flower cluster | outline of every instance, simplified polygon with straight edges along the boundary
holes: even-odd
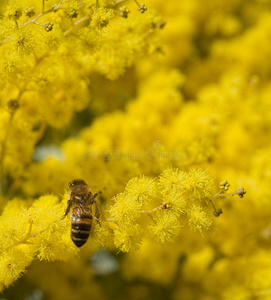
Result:
[[[159,180],[148,178],[144,176],[132,178],[125,187],[125,191],[115,196],[114,203],[109,210],[108,219],[101,219],[102,226],[96,226],[94,234],[91,238],[92,246],[99,244],[106,245],[111,239],[117,249],[124,252],[137,251],[145,240],[152,239],[162,243],[175,241],[184,227],[182,219],[188,218],[188,225],[193,231],[202,233],[210,230],[212,223],[210,211],[206,203],[212,202],[213,195],[211,194],[203,198],[195,190],[202,191],[202,185],[197,184],[202,182],[206,191],[213,190],[213,179],[204,171],[199,169],[186,172],[167,168],[161,175]],[[16,199],[9,202],[5,207],[0,220],[0,230],[1,238],[0,251],[1,255],[0,266],[0,275],[1,289],[8,286],[22,274],[34,259],[50,261],[70,259],[77,254],[78,250],[72,242],[69,236],[68,219],[63,219],[64,205],[67,194],[61,203],[55,195],[42,196],[32,203]],[[197,182],[191,181],[191,177],[197,173]],[[184,183],[182,187],[177,179],[182,176]],[[159,201],[161,205],[154,207]]]
[[[270,48],[271,11],[270,2],[263,0],[206,0],[203,5],[201,1],[187,0],[177,1],[149,0],[145,3],[125,0],[7,0],[0,3],[0,289],[5,299],[32,299],[42,298],[74,300],[74,295],[81,299],[91,296],[95,299],[182,299],[216,299],[233,300],[266,298],[270,293],[271,262],[270,258],[271,234],[270,142],[268,138],[271,133],[270,76]],[[78,178],[84,179],[95,193],[101,191],[97,200],[103,209],[100,218],[101,227],[93,218],[93,229],[87,242],[79,251],[70,239],[70,223],[68,218],[61,220],[67,200],[65,190],[69,181]],[[49,264],[38,260],[55,261]],[[24,278],[15,282],[23,273]]]
[[[1,290],[8,286],[22,274],[32,261],[35,258],[48,261],[59,260],[65,260],[69,259],[71,255],[76,255],[77,251],[70,241],[67,237],[67,221],[62,221],[61,218],[63,214],[63,203],[59,203],[58,196],[42,196],[31,204],[21,200],[15,199],[9,202],[5,207],[0,220],[0,234],[1,238],[0,251],[1,255],[0,264],[0,274]]]
[[[12,175],[16,167],[16,177],[22,176],[22,170],[31,160],[34,146],[41,138],[48,127],[59,128],[65,128],[71,121],[74,115],[86,108],[90,101],[90,75],[95,74],[102,74],[111,79],[116,79],[120,76],[143,55],[148,52],[155,30],[151,25],[161,19],[157,14],[152,13],[145,17],[135,13],[125,20],[116,16],[117,5],[110,3],[101,3],[96,8],[81,1],[69,0],[61,1],[50,6],[42,0],[42,10],[38,12],[38,7],[23,6],[23,1],[12,0],[7,5],[0,21],[0,100],[1,127],[0,146],[1,189],[5,189],[4,184],[4,178]],[[16,103],[18,109],[10,109],[10,102]]]

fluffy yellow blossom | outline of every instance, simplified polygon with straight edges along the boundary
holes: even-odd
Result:
[[[191,228],[194,232],[198,232],[202,234],[203,236],[203,232],[211,229],[212,221],[211,219],[206,213],[203,209],[202,207],[194,205],[193,204],[189,211],[189,219],[188,223]]]
[[[19,4],[19,1],[9,1],[11,2],[7,7],[5,13],[5,17],[9,18],[7,19],[12,19],[16,21],[22,16],[22,8]]]
[[[44,196],[33,202],[32,206],[28,209],[25,202],[14,199],[6,205],[3,213],[0,219],[1,237],[0,251],[1,255],[1,259],[0,263],[1,267],[0,280],[3,285],[7,287],[23,273],[25,269],[32,261],[36,257],[41,260],[53,261],[54,260],[67,260],[78,251],[73,244],[67,232],[67,222],[61,219],[64,211],[62,203],[60,203],[57,196]]]
[[[127,184],[125,190],[128,196],[128,197],[135,198],[137,202],[141,205],[148,205],[151,200],[151,198],[155,197],[156,191],[156,185],[155,181],[144,176],[138,178],[136,177],[130,180]]]
[[[178,218],[172,215],[169,215],[165,213],[164,215],[159,217],[160,218],[154,218],[155,222],[155,224],[150,225],[149,229],[151,233],[155,238],[157,240],[163,243],[167,241],[171,241],[171,243],[174,239],[179,233],[181,229],[181,226],[179,221]]]
[[[141,208],[141,204],[137,201],[137,199],[136,195],[130,195],[126,193],[121,193],[116,196],[114,200],[115,200],[115,202],[112,206],[109,212],[113,219],[121,225],[125,225],[129,227],[133,222],[134,220],[140,216],[139,209]]]
[[[27,233],[31,226],[31,217],[27,210],[23,205],[26,203],[17,199],[7,203],[5,207],[0,219],[1,251],[5,251],[18,244],[27,236]]]
[[[146,299],[261,299],[270,297],[270,269],[271,225],[270,150],[271,116],[270,51],[271,7],[268,0],[207,0],[203,3],[196,0],[171,1],[151,0],[147,2],[100,0],[10,0],[0,2],[0,272],[0,290],[2,299],[87,299]],[[98,221],[94,218],[87,243],[79,250],[70,239],[71,225],[69,215],[62,220],[68,199],[67,184],[76,178],[85,180],[93,193],[99,193],[95,200],[101,208]]]
[[[33,258],[33,249],[29,249],[31,248],[21,245],[13,248],[9,250],[5,253],[1,255],[0,264],[0,280],[3,285],[7,287],[8,286],[15,280],[19,278],[25,271],[25,268],[29,265]]]
[[[126,252],[135,251],[139,249],[142,242],[142,234],[143,232],[141,226],[137,224],[132,226],[128,228],[122,229],[121,227],[117,228],[114,232],[114,243],[117,248],[124,252]]]
[[[181,192],[175,192],[173,191],[163,197],[163,202],[166,208],[167,212],[167,214],[171,214],[177,217],[181,216],[179,215],[185,213],[187,208],[187,204],[188,200],[183,196],[182,196]]]
[[[190,170],[184,184],[185,186],[185,191],[190,194],[192,199],[195,197],[197,199],[202,200],[200,199],[210,198],[212,197],[214,188],[213,183],[213,181],[210,176],[206,171],[198,169],[199,170]]]
[[[109,20],[113,18],[114,16],[114,12],[112,9],[108,9],[103,7],[100,7],[93,13],[90,24],[91,27],[101,29],[105,27],[109,24]]]
[[[10,50],[21,56],[22,55],[28,55],[33,52],[33,49],[35,45],[35,43],[33,35],[29,29],[25,27],[23,27],[16,30],[8,37],[8,42],[13,46]]]
[[[181,194],[185,192],[184,185],[187,179],[188,175],[186,172],[178,170],[179,169],[166,169],[168,170],[163,171],[159,179],[159,185],[161,189],[162,193],[166,195],[173,191],[181,195]]]
[[[110,218],[108,220],[114,224],[115,222],[114,237],[114,244],[121,250],[127,252],[131,244],[141,245],[140,244],[143,237],[153,236],[158,241],[162,243],[176,240],[180,234],[180,231],[183,226],[185,217],[189,218],[188,223],[192,231],[202,233],[211,229],[212,218],[208,216],[210,208],[213,208],[216,218],[222,213],[222,209],[216,209],[212,201],[210,200],[210,207],[206,206],[204,207],[193,204],[191,207],[191,197],[195,196],[192,187],[198,187],[194,182],[189,182],[191,172],[194,173],[198,170],[186,172],[175,169],[168,169],[161,174],[159,180],[160,185],[157,184],[156,179],[150,179],[146,177],[135,177],[128,182],[125,188],[125,192],[119,194],[113,199],[115,203],[111,207],[109,211]],[[184,184],[187,190],[183,190],[179,180],[181,174],[183,178],[189,178]],[[136,228],[140,228],[139,232],[142,236],[138,234],[132,236],[132,231]],[[207,173],[198,169],[199,174],[204,174],[207,179]],[[167,179],[171,178],[178,179],[173,182]],[[127,236],[124,241],[120,234]],[[212,185],[212,180],[208,177],[209,184]],[[156,206],[160,197],[160,205]],[[157,189],[158,185],[162,192]],[[204,190],[204,185],[200,187]],[[212,197],[215,195],[208,195]]]
[[[115,225],[115,224],[109,221],[110,222],[105,222],[105,220],[101,220],[102,225],[100,226],[95,226],[94,239],[95,243],[96,242],[103,247],[109,248],[114,248],[113,240],[113,236]]]

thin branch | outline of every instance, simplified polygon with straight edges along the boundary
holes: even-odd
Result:
[[[44,27],[44,25],[35,21],[34,23],[33,21],[33,23],[38,25]]]
[[[30,223],[28,232],[24,238],[16,242],[14,246],[16,246],[20,244],[32,244],[27,241],[27,240],[32,237],[36,237],[34,236],[36,235],[32,234],[33,222],[34,221],[30,219],[29,222]]]
[[[236,191],[232,193],[217,193],[213,196],[216,198],[221,198],[229,196],[233,196],[237,194],[237,191]]]
[[[239,189],[232,193],[218,193],[213,196],[216,197],[224,197],[237,195],[241,198],[243,198],[246,193],[247,192],[243,189],[245,188],[239,188]]]
[[[87,15],[83,17],[75,22],[69,29],[64,32],[63,36],[66,36],[72,33],[73,30],[82,23],[88,20],[90,20],[91,16],[90,18],[90,15]]]
[[[42,10],[42,12],[40,13],[34,18],[24,23],[23,22],[23,26],[25,26],[31,23],[35,23],[37,19],[38,19],[43,16],[51,12],[54,12],[60,9],[61,8],[61,4],[64,2],[62,0],[61,3],[46,11]]]
[[[121,3],[128,1],[126,0],[115,0],[117,1],[113,1],[106,6],[106,7],[111,8],[116,6]]]
[[[164,202],[163,204],[150,210],[136,210],[142,213],[146,213],[147,214],[152,213],[158,210],[166,209],[165,204]]]
[[[42,0],[42,14],[44,12],[45,0]]]

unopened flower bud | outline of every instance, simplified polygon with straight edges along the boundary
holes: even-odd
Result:
[[[44,25],[45,30],[48,32],[52,30],[54,25],[54,23],[49,21],[47,21]]]
[[[34,7],[28,7],[24,10],[25,16],[30,18],[34,16],[35,14],[35,12]]]
[[[126,18],[128,17],[128,15],[130,12],[126,6],[123,6],[119,8],[120,14],[121,17]]]
[[[243,198],[246,193],[247,192],[243,189],[245,188],[241,188],[236,191],[236,192],[240,198]]]
[[[213,213],[213,214],[215,217],[219,217],[223,212],[221,208],[216,209]]]
[[[144,13],[147,9],[146,5],[144,4],[140,4],[138,8],[138,10],[141,12],[139,13]]]
[[[77,10],[73,9],[72,8],[68,15],[69,18],[77,18],[78,14]]]

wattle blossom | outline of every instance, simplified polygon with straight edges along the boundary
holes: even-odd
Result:
[[[271,162],[270,158],[271,110],[270,57],[271,7],[267,0],[200,1],[194,0],[170,1],[152,0],[142,3],[137,1],[113,0],[9,0],[0,2],[0,291],[5,299],[89,299],[206,299],[240,300],[269,298],[271,288],[270,279],[271,268],[270,249],[271,243],[270,198]],[[70,239],[71,226],[69,218],[63,218],[67,201],[67,183],[79,178],[84,179],[94,193],[99,193],[97,200],[101,207],[100,222],[95,221],[87,243],[79,250]]]

